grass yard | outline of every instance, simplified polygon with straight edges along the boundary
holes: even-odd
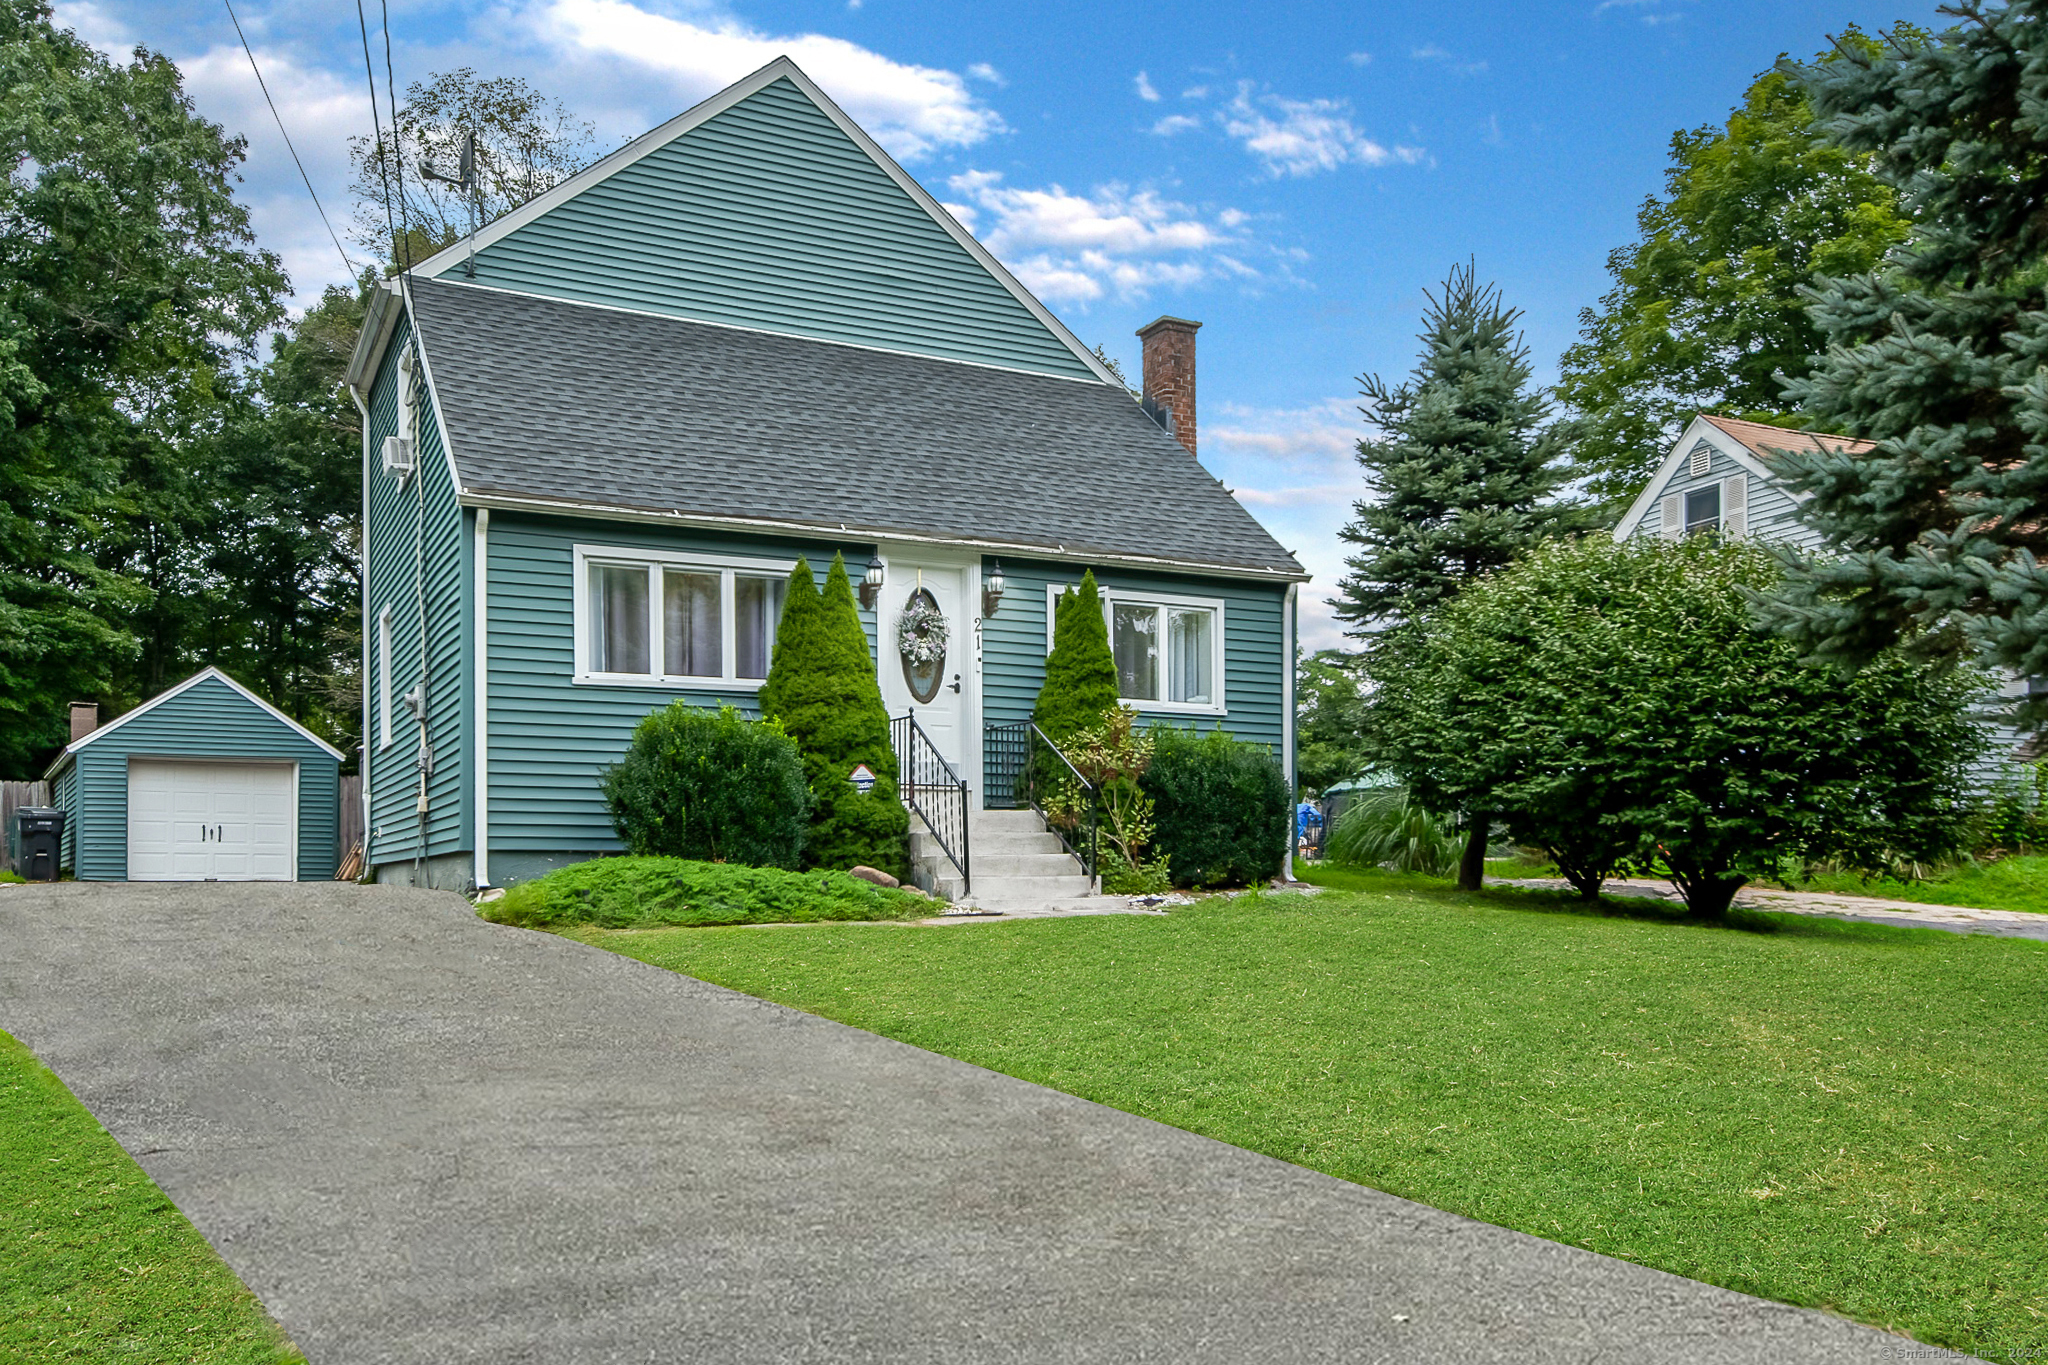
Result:
[[[1904,901],[1994,909],[2048,913],[2048,855],[2034,854],[2006,858],[1990,863],[1967,862],[1945,868],[1925,880],[1906,882],[1887,879],[1867,879],[1854,873],[1826,874],[1798,884],[1798,890],[1869,896]]]
[[[1506,891],[1467,897],[1394,873],[1319,871],[1340,892],[1206,901],[1163,917],[1101,917],[962,927],[578,930],[575,936],[641,959],[1456,1212],[1763,1296],[1816,1307],[1995,1359],[2018,1360],[2048,1346],[2048,946],[1774,915],[1745,917],[1749,929],[1689,926],[1651,902],[1572,910],[1567,898]]]
[[[251,1293],[161,1191],[56,1077],[16,1040],[0,1032],[0,1300],[0,1362],[134,1362],[138,1365],[201,1362],[211,1365],[282,1365],[303,1360]]]

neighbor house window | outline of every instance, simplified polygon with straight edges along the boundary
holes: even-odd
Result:
[[[579,546],[575,550],[578,677],[586,680],[694,685],[756,684],[766,677],[783,602],[788,565],[727,557],[628,551]]]
[[[1146,710],[1223,711],[1222,674],[1223,604],[1218,601],[1113,589],[1103,590],[1111,648],[1122,699]],[[1062,587],[1056,585],[1048,594],[1048,621]]]
[[[1688,535],[1718,529],[1721,521],[1721,488],[1716,484],[1688,491],[1684,496],[1684,533]]]

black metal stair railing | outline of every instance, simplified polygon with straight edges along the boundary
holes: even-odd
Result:
[[[1036,812],[1090,877],[1097,876],[1100,811],[1098,788],[1078,771],[1065,754],[1031,721],[986,724],[984,734],[984,806],[990,809],[1030,809]]]
[[[963,892],[971,890],[968,783],[958,774],[919,725],[913,712],[891,720],[892,744],[898,759],[899,794],[908,809],[921,818],[936,843],[962,874]]]

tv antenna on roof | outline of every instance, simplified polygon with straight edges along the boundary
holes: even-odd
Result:
[[[465,264],[465,275],[474,279],[474,239],[478,228],[479,208],[476,175],[476,136],[474,130],[465,132],[458,162],[457,174],[450,176],[422,163],[421,175],[426,179],[455,185],[468,197],[471,221],[468,257]]]

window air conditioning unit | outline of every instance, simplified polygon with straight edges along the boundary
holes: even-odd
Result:
[[[413,442],[404,437],[394,435],[385,437],[382,446],[382,465],[385,473],[402,479],[411,475],[415,468],[415,452]]]

